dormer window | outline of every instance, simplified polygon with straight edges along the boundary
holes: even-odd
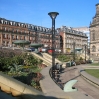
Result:
[[[37,30],[39,30],[39,27],[37,25]]]
[[[34,25],[31,25],[31,28],[34,29]]]
[[[45,28],[43,28],[43,31],[45,31]]]
[[[7,24],[7,21],[4,21],[4,24]]]
[[[31,25],[28,24],[28,28],[31,29]]]
[[[10,22],[10,25],[12,25],[12,22]]]
[[[15,22],[13,22],[14,27],[15,26]]]
[[[18,26],[20,26],[20,23],[18,23]]]
[[[25,23],[24,27],[27,28],[27,25]]]
[[[46,28],[46,32],[48,32],[48,28]]]
[[[23,27],[23,24],[20,25]]]
[[[4,22],[4,20],[1,20],[2,25]]]
[[[42,27],[40,27],[40,31],[42,31]]]
[[[37,31],[37,26],[36,27],[35,25],[34,30]]]
[[[44,28],[44,32],[46,32],[46,28]]]

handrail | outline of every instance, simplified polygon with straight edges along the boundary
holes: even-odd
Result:
[[[50,62],[46,59],[40,56],[33,52],[30,53],[32,54],[38,58],[43,60],[44,62],[47,66],[51,65],[51,62]]]
[[[46,53],[42,53],[43,55],[44,57],[44,55],[51,59],[52,59],[52,56]],[[62,63],[62,62],[55,58],[55,61],[61,63]]]

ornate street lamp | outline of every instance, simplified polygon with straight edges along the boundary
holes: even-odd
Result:
[[[50,12],[47,14],[51,17],[52,21],[52,77],[55,77],[53,75],[53,71],[55,64],[55,20],[58,14],[59,16],[59,13],[57,12]]]
[[[75,42],[73,42],[73,61],[75,61]]]
[[[86,61],[86,51],[87,45],[85,43],[85,63]]]

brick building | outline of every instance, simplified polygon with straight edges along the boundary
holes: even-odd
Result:
[[[73,29],[70,27],[69,28],[65,26],[62,26],[59,30],[60,34],[60,38],[62,38],[61,42],[61,44],[62,42],[61,47],[64,47],[62,48],[64,53],[68,53],[73,52],[74,48],[77,50],[77,49],[80,50],[80,49],[85,50],[85,45],[89,44],[88,43],[88,36],[84,33],[80,31],[77,31]]]
[[[9,20],[2,18],[0,18],[0,45],[3,46],[7,46],[5,47],[11,46],[9,47],[13,46],[17,46],[12,44],[14,43],[13,42],[16,40],[27,40],[31,42],[32,43],[40,43],[45,45],[43,46],[46,46],[50,48],[51,48],[52,44],[52,37],[51,30],[52,29],[43,27],[30,24],[18,22]],[[60,46],[60,37],[58,32],[56,29],[55,42],[56,40],[55,44],[55,48],[59,48]]]
[[[73,30],[80,31],[84,33],[88,36],[88,48],[90,48],[90,34],[89,27],[77,27],[73,28]]]
[[[47,47],[51,48],[52,46],[52,37],[51,28],[49,28],[33,25],[31,24],[18,22],[9,20],[2,18],[0,18],[0,45],[3,46],[10,47],[15,46],[17,46],[12,43],[16,40],[27,40],[31,42],[32,43],[39,43],[44,44],[45,47]],[[57,49],[61,49],[63,53],[68,53],[69,51],[69,53],[73,51],[73,45],[75,42],[75,48],[78,49],[82,49],[84,48],[84,44],[87,44],[88,40],[88,38],[85,33],[74,30],[72,28],[68,28],[65,26],[60,27],[62,28],[57,28],[55,32],[55,48]]]

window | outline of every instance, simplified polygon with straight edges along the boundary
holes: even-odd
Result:
[[[12,22],[10,22],[10,25],[12,25]]]
[[[4,28],[5,30],[6,32],[6,27]]]
[[[96,47],[94,46],[92,46],[92,52],[96,52]]]
[[[95,38],[95,33],[93,33],[92,35],[92,39],[94,42]]]
[[[2,19],[1,21],[2,25],[4,22]]]
[[[17,34],[16,39],[19,39],[19,36]]]
[[[14,39],[14,35],[12,35],[12,39]]]

